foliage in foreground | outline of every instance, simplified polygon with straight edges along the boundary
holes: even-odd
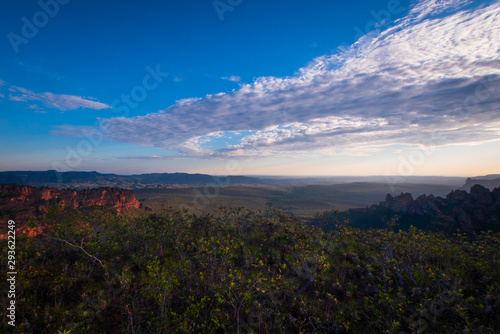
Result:
[[[139,218],[116,217],[100,211],[85,215],[50,215],[46,218],[53,229],[34,238],[17,237],[18,280],[17,297],[18,304],[16,333],[121,333],[190,333],[194,332],[221,333],[322,333],[326,332],[347,333],[493,333],[500,325],[500,234],[485,233],[470,241],[458,235],[452,240],[439,235],[414,229],[408,231],[362,230],[339,224],[333,232],[325,233],[280,212],[256,213],[239,209],[221,209],[221,214],[198,216],[185,212],[168,211]],[[6,331],[5,305],[1,305],[2,327]],[[2,258],[1,270],[7,267],[6,259]],[[0,245],[5,250],[7,241],[2,241]]]

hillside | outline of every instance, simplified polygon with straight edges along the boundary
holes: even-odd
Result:
[[[215,214],[196,215],[176,210],[133,218],[113,216],[101,211],[88,214],[44,216],[43,222],[53,228],[35,237],[17,236],[17,315],[19,322],[13,333],[327,333],[494,333],[500,326],[500,234],[484,233],[467,242],[463,236],[447,239],[440,235],[413,229],[397,232],[386,230],[361,230],[338,224],[330,234],[304,224],[278,211],[258,213],[242,209],[224,209]],[[0,332],[11,332],[5,306],[0,311]],[[1,268],[7,268],[7,256],[0,257]],[[7,249],[7,240],[0,240],[0,248]],[[2,269],[0,279],[5,282],[7,275]]]
[[[168,191],[183,192],[185,198],[193,198],[193,191],[203,194],[204,188],[159,189],[139,189],[137,199],[131,190],[107,188],[81,190],[31,187],[24,185],[0,185],[0,208],[3,218],[17,218],[16,262],[20,264],[17,275],[18,319],[24,319],[14,333],[95,333],[140,333],[150,331],[160,333],[245,333],[249,332],[326,333],[460,333],[494,333],[500,324],[500,234],[486,230],[500,230],[500,189],[489,190],[477,184],[470,192],[454,191],[443,197],[422,194],[415,199],[409,192],[398,195],[386,194],[385,202],[362,209],[352,209],[347,213],[326,212],[305,221],[275,208],[279,205],[295,205],[305,212],[321,203],[330,204],[344,199],[346,203],[368,200],[387,185],[368,183],[282,187],[258,186],[229,186],[213,190],[211,199],[220,207],[203,206],[203,197],[198,198],[198,206],[185,210],[181,202],[177,208],[162,196]],[[144,211],[139,215],[116,215],[109,209],[140,208],[140,194],[164,204],[164,209],[152,213]],[[232,204],[264,205],[258,210],[224,207],[224,200],[232,200]],[[0,331],[8,328],[5,307],[0,309]],[[394,214],[400,215],[399,226],[379,223],[384,216],[389,222]],[[27,228],[21,218],[26,215],[37,216]],[[408,184],[403,186],[417,193],[422,185]],[[458,229],[475,234],[450,234]],[[7,268],[7,257],[1,257],[2,268]],[[0,247],[7,248],[7,241],[0,237]],[[443,222],[452,223],[442,235]],[[7,280],[6,271],[0,271],[0,279]],[[402,226],[411,222],[422,229]],[[435,186],[434,190],[444,191],[446,186]],[[58,205],[62,210],[51,210]]]

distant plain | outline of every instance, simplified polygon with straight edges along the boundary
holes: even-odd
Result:
[[[387,194],[396,195],[403,193],[411,193],[414,198],[423,194],[439,196],[443,196],[460,187],[455,184],[398,183],[391,186],[387,183],[369,182],[350,182],[346,183],[323,185],[316,184],[306,185],[288,185],[278,186],[256,185],[232,185],[216,187],[209,186],[201,187],[166,188],[158,189],[150,188],[132,189],[139,201],[155,210],[166,209],[170,207],[175,209],[187,208],[195,212],[213,211],[222,206],[231,207],[243,207],[254,210],[279,209],[303,218],[309,218],[319,213],[330,210],[338,210],[343,211],[353,208],[363,208],[384,201]]]

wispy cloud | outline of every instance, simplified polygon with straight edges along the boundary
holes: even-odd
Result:
[[[1,79],[0,80],[0,88],[6,84],[6,82]],[[0,93],[0,101],[6,96],[2,93]]]
[[[38,105],[34,104],[29,106],[28,105],[28,109],[30,109],[34,111],[36,113],[46,113],[48,112]]]
[[[471,0],[428,0],[426,1],[422,1],[416,4],[412,9],[409,14],[409,18],[413,18],[419,20],[432,16],[437,15],[450,10],[455,10],[459,9],[472,2]]]
[[[208,95],[204,98],[182,100],[160,112],[137,117],[100,119],[101,128],[106,139],[173,150],[188,156],[204,157],[312,153],[327,154],[359,151],[359,147],[365,147],[367,152],[395,144],[438,146],[454,144],[466,144],[500,139],[500,61],[498,45],[500,45],[500,5],[498,1],[475,8],[465,7],[470,2],[461,0],[425,0],[417,3],[406,17],[395,22],[386,30],[364,36],[352,46],[339,53],[319,57],[290,77],[261,77],[231,93]],[[242,131],[250,133],[223,148],[205,149],[207,141],[221,134],[228,137]]]
[[[109,105],[96,101],[73,95],[54,94],[50,92],[37,93],[24,88],[16,86],[11,86],[9,89],[10,92],[8,100],[22,102],[40,101],[46,108],[54,108],[62,111],[75,110],[81,108],[95,109],[95,110],[112,108]],[[34,109],[32,103],[28,108]]]
[[[59,135],[73,137],[83,137],[89,134],[96,134],[100,135],[103,133],[99,132],[95,132],[95,128],[90,126],[77,126],[77,127],[70,125],[59,125],[54,127],[57,129],[49,131],[49,133]]]
[[[155,155],[151,156],[121,156],[114,159],[121,160],[178,160],[182,157],[176,156],[160,156]]]
[[[240,82],[241,80],[242,79],[238,76],[236,76],[232,75],[234,76],[225,77],[221,77],[221,79],[234,82]]]

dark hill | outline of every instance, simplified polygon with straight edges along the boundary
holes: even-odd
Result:
[[[153,188],[169,187],[181,185],[195,186],[212,184],[223,185],[227,185],[246,184],[250,185],[259,184],[268,184],[274,182],[271,180],[264,180],[252,177],[238,176],[231,176],[225,177],[202,174],[174,173],[158,173],[131,175],[103,174],[94,171],[90,172],[70,171],[72,172],[58,172],[54,170],[46,171],[12,171],[0,172],[0,184],[7,184],[14,183],[35,186],[46,186],[60,188],[71,188],[78,189],[98,187],[116,187],[128,189]]]

